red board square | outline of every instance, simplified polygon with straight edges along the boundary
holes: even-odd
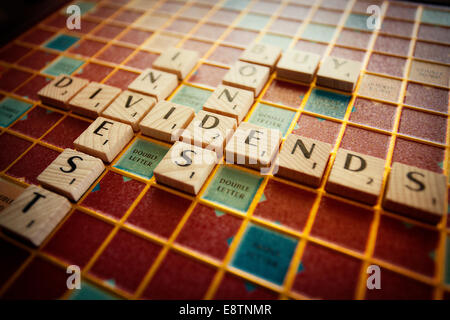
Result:
[[[449,91],[446,89],[431,87],[420,84],[412,83],[408,83],[404,103],[410,105],[440,112],[447,113],[448,109],[448,105]]]
[[[239,13],[239,12],[221,8],[214,13],[212,17],[208,18],[210,22],[219,23],[226,25],[231,25],[234,20],[238,17]]]
[[[362,98],[357,98],[354,103],[354,106],[350,115],[349,120],[353,122],[374,127],[377,128],[386,130],[391,131],[393,126],[396,110],[395,106],[366,99]]]
[[[35,258],[26,268],[19,277],[5,293],[2,298],[8,300],[39,300],[60,299],[67,289],[67,285],[66,283],[68,275],[66,274],[65,270],[40,258]]]
[[[107,61],[113,63],[119,64],[129,56],[133,51],[133,49],[115,45],[112,45],[109,47],[100,54],[97,58],[101,60]]]
[[[292,36],[295,36],[299,27],[300,27],[302,23],[301,22],[278,18],[272,24],[269,28],[269,31],[285,34]]]
[[[110,76],[106,82],[106,84],[113,86],[118,87],[124,90],[125,90],[129,87],[128,86],[134,79],[138,77],[138,74],[131,72],[118,69],[120,70],[116,71],[111,77]]]
[[[54,27],[59,29],[67,27],[66,26],[67,16],[63,15],[58,12],[59,13],[56,13],[54,17],[52,17],[44,22],[45,25]]]
[[[118,8],[116,8],[105,6],[96,6],[95,9],[89,12],[89,16],[91,16],[104,19],[109,17],[113,14],[115,13]]]
[[[410,20],[415,20],[416,11],[417,9],[416,7],[412,7],[406,6],[399,4],[397,5],[393,3],[389,3],[389,6],[386,12],[386,16],[391,17]]]
[[[236,48],[225,46],[218,46],[214,51],[208,58],[208,60],[221,63],[227,65],[231,65],[238,60],[244,50]]]
[[[214,41],[218,39],[225,31],[227,28],[225,27],[212,24],[203,24],[203,25],[199,27],[193,35],[195,37],[203,38]],[[236,29],[232,32],[237,31]]]
[[[17,89],[15,93],[25,98],[37,101],[41,99],[37,95],[38,92],[50,82],[50,79],[42,76],[40,75],[36,75],[30,80],[22,86],[21,87]]]
[[[79,43],[78,43],[71,49],[70,50],[71,53],[79,54],[83,56],[90,57],[94,56],[99,50],[103,48],[105,44],[101,42],[96,41],[87,39],[88,40],[84,40]]]
[[[363,62],[366,52],[361,50],[351,49],[335,46],[332,51],[330,55],[331,56],[347,59]]]
[[[164,2],[161,6],[160,5],[156,11],[164,12],[173,14],[179,10],[185,4],[176,2],[166,1],[168,2]]]
[[[15,69],[8,69],[0,75],[0,89],[10,92],[12,91],[32,76],[32,74],[31,73]]]
[[[22,37],[21,38],[20,40],[26,42],[37,45],[39,45],[43,43],[52,37],[55,33],[55,32],[50,31],[40,28],[37,28],[33,29]]]
[[[97,36],[109,39],[113,39],[114,38],[121,32],[126,28],[118,26],[117,26],[109,24],[105,24],[93,34]]]
[[[128,24],[132,23],[139,18],[142,14],[142,12],[133,11],[129,10],[125,10],[123,11],[113,18],[113,20],[123,22]]]
[[[143,298],[160,300],[161,299],[202,299],[204,296],[215,273],[213,268],[202,263],[177,253],[170,251],[169,252],[150,282],[143,295]]]
[[[59,154],[58,152],[42,146],[40,145],[36,145],[30,150],[7,171],[6,174],[17,178],[26,182],[26,183],[38,185],[37,176],[48,167]]]
[[[361,262],[354,258],[312,243],[308,243],[303,254],[293,286],[293,290],[313,298],[336,299],[354,299],[361,266]]]
[[[21,58],[26,54],[31,51],[31,49],[20,45],[15,44],[11,44],[11,45],[3,49],[0,53],[0,60],[2,60],[9,63],[13,63],[17,61]]]
[[[338,25],[339,21],[341,17],[342,13],[334,11],[322,9],[318,9],[311,20],[314,22],[329,24],[334,25]]]
[[[237,29],[233,29],[228,35],[225,39],[224,41],[239,45],[246,46],[250,44],[256,38],[258,34],[257,32],[250,31]]]
[[[223,78],[228,71],[228,69],[220,68],[212,65],[202,64],[191,76],[188,81],[192,83],[202,84],[213,88],[217,87],[221,83]]]
[[[311,232],[311,235],[349,248],[361,252],[365,250],[370,227],[373,217],[373,212],[366,209],[330,198],[324,197],[321,201]]]
[[[299,108],[304,96],[309,88],[305,86],[300,85],[275,79],[271,83],[264,96],[263,99],[264,100],[283,105],[295,108]]]
[[[0,265],[0,287],[4,285],[9,279],[19,268],[25,260],[29,255],[29,253],[23,249],[20,248],[6,241],[7,240],[0,239],[0,255],[3,257],[2,262]]]
[[[89,272],[99,278],[110,283],[115,283],[113,285],[131,293],[135,291],[145,275],[155,260],[161,249],[159,245],[142,238],[135,236],[120,229],[101,254]]]
[[[341,148],[365,154],[379,158],[385,159],[386,157],[389,146],[390,136],[372,131],[351,126],[347,126],[340,146]]]
[[[30,147],[32,143],[7,133],[5,133],[0,136],[0,150],[8,150],[8,152],[0,152],[0,170],[2,171],[16,159],[20,155],[29,147]]]
[[[324,54],[325,51],[328,45],[309,41],[304,40],[300,40],[295,44],[295,49],[314,53],[321,55]]]
[[[143,183],[125,177],[119,174],[109,171],[102,179],[85,199],[82,203],[83,206],[95,211],[120,219],[131,205],[145,186]]]
[[[191,201],[155,187],[151,187],[139,202],[127,220],[127,223],[165,238],[169,238],[172,233],[187,210]]]
[[[366,49],[370,40],[371,36],[371,33],[354,30],[351,30],[343,29],[339,35],[339,36],[336,42],[337,44],[347,46],[353,47],[361,49]]]
[[[40,50],[36,50],[30,54],[19,62],[19,65],[30,68],[30,69],[39,70],[43,68],[47,65],[57,57],[57,55],[55,54]]]
[[[374,253],[374,257],[402,266],[409,269],[429,276],[433,276],[435,271],[435,256],[439,241],[439,233],[433,230],[428,229],[396,219],[382,215],[378,231]]]
[[[78,72],[76,76],[82,78],[92,81],[99,82],[101,81],[113,71],[113,68],[98,64],[94,63],[87,63],[89,64],[83,66]]]
[[[414,53],[414,57],[422,58],[423,59],[435,61],[448,64],[450,63],[449,47],[446,45],[436,44],[418,41],[417,40],[415,47]]]
[[[448,28],[436,26],[427,25],[421,24],[419,28],[419,31],[417,36],[419,39],[428,40],[434,41],[442,43],[450,43],[450,33],[448,32]]]
[[[83,20],[80,26],[80,29],[77,29],[73,31],[80,33],[85,34],[86,34],[90,32],[100,24],[100,23],[92,21],[86,20],[88,19],[83,19]]]
[[[193,39],[187,39],[183,44],[183,48],[190,50],[196,51],[198,52],[200,57],[203,57],[213,44],[205,41],[201,41]]]
[[[165,28],[165,30],[185,34],[190,32],[191,30],[197,23],[190,20],[182,19],[176,19],[169,25]]]
[[[84,131],[85,131],[90,124],[90,122],[67,116],[41,140],[61,148],[74,148],[73,141]]]
[[[447,117],[439,116],[405,108],[404,108],[402,112],[399,128],[399,132],[407,135],[445,144],[447,123]]]
[[[141,44],[150,37],[153,33],[154,32],[150,32],[141,30],[133,29],[128,30],[124,35],[119,38],[120,41],[133,44],[135,45],[139,45]]]
[[[218,211],[204,205],[198,204],[190,216],[177,238],[176,242],[182,245],[190,248],[218,259],[223,259],[228,250],[232,239],[237,232],[241,224],[242,220],[231,215]]]
[[[77,210],[67,219],[43,249],[47,253],[56,257],[64,261],[69,264],[77,265],[83,268],[101,245],[113,228],[113,226],[105,223],[80,211]]]
[[[403,77],[405,69],[404,68],[406,63],[406,59],[395,57],[379,54],[373,53],[370,58],[367,68],[370,71],[399,77]]]
[[[299,119],[296,126],[292,132],[292,133],[307,137],[332,144],[334,143],[339,132],[341,124],[336,122],[327,120],[317,117],[306,115],[302,115]]]
[[[444,153],[444,149],[412,141],[406,140],[401,138],[397,138],[396,143],[394,148],[394,152],[392,162],[400,162],[409,165],[440,173],[442,173],[443,169]]]
[[[393,37],[388,36],[378,35],[374,46],[374,50],[377,51],[406,56],[408,55],[409,45],[410,41],[405,39]]]
[[[393,272],[384,268],[380,268],[381,278],[381,289],[366,290],[366,299],[373,300],[414,300],[433,299],[433,287],[427,285],[410,278]]]
[[[293,5],[289,4],[284,8],[280,14],[281,17],[283,17],[298,20],[305,20],[307,17],[309,13],[310,8],[301,6]]]
[[[274,300],[278,298],[276,293],[240,278],[239,278],[228,273],[226,273],[222,280],[220,285],[213,299],[226,300]]]
[[[62,114],[40,107],[36,107],[20,119],[11,127],[13,130],[32,137],[37,138],[41,137],[44,133],[62,117]]]
[[[265,1],[261,1],[254,3],[250,10],[250,11],[267,14],[270,15],[274,13],[279,8],[280,4],[278,3],[271,2]]]
[[[264,190],[263,197],[259,202],[253,214],[256,217],[260,217],[293,229],[298,231],[302,231],[308,219],[310,210],[316,198],[315,194],[274,180],[270,180]]]
[[[413,31],[414,23],[401,21],[390,19],[384,19],[382,23],[380,32],[392,35],[395,35],[407,37],[411,37],[412,31]]]
[[[151,53],[143,51],[139,51],[125,64],[128,66],[143,70],[148,68],[152,66],[153,62],[158,58],[159,54]]]

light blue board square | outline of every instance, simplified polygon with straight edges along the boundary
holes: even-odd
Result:
[[[196,113],[201,110],[204,104],[209,97],[212,93],[212,91],[207,90],[194,87],[185,85],[181,86],[183,87],[169,100],[175,103],[180,104],[185,106],[192,107]]]
[[[260,126],[272,129],[277,129],[281,132],[284,137],[295,115],[295,112],[271,106],[260,102],[252,114],[249,122]]]
[[[83,15],[89,11],[93,8],[94,8],[96,4],[94,2],[84,1],[78,1],[73,4],[76,5],[80,8],[81,15]],[[65,15],[69,15],[67,12],[67,7],[69,6],[65,6],[63,10],[63,11]]]
[[[335,118],[342,119],[346,112],[351,96],[347,95],[340,94],[315,88],[313,89],[307,102],[305,108],[305,110],[313,112]]]
[[[141,139],[137,139],[128,149],[114,166],[115,167],[128,172],[135,174],[144,178],[149,179],[153,176],[153,171],[168,151],[167,147]]]
[[[7,127],[16,120],[24,113],[32,107],[32,104],[15,99],[7,97],[0,102],[0,126]]]
[[[247,211],[263,179],[262,177],[240,170],[226,166],[221,166],[216,173],[204,194],[202,197],[207,200],[244,212]]]
[[[70,47],[80,39],[79,37],[71,36],[63,34],[59,34],[46,43],[44,47],[60,51],[64,51]]]
[[[421,20],[422,22],[431,24],[435,25],[450,26],[450,12],[445,11],[441,11],[428,9],[424,9],[422,15]]]
[[[297,244],[297,240],[287,236],[260,226],[250,224],[245,233],[241,241],[231,264],[232,266],[274,283],[278,285],[282,285]]]
[[[239,27],[248,29],[258,31],[265,27],[265,26],[270,19],[270,17],[268,16],[261,15],[259,14],[247,13],[240,21],[238,25]]]
[[[84,62],[85,61],[76,59],[65,57],[60,57],[52,63],[45,68],[42,72],[43,73],[49,75],[57,76],[61,74],[65,74],[70,75],[84,63]]]
[[[247,7],[247,6],[250,2],[250,0],[229,0],[225,2],[223,6],[224,8],[233,9],[240,11]]]
[[[361,14],[352,14],[354,13],[350,14],[346,21],[345,26],[349,28],[360,30],[368,31],[372,31],[367,27],[367,20],[369,16]]]
[[[109,294],[109,293],[97,287],[86,282],[81,282],[81,288],[79,289],[74,289],[69,297],[69,300],[118,300],[118,298]]]
[[[335,27],[322,25],[318,24],[311,23],[309,24],[308,24],[303,33],[301,36],[301,38],[314,41],[327,42],[327,43],[331,41],[335,32]]]
[[[260,41],[261,42],[270,45],[276,46],[283,50],[287,50],[292,40],[292,38],[284,36],[277,35],[271,34],[265,34]]]

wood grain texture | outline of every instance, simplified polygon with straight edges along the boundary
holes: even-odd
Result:
[[[202,110],[201,109],[183,132],[180,137],[183,142],[189,143],[214,151],[220,155],[223,155],[223,149],[227,141],[230,139],[236,128],[237,124],[235,119]]]
[[[194,109],[167,101],[159,101],[154,107],[144,118],[140,123],[139,126],[143,134],[164,141],[170,142],[178,140],[180,134],[182,129],[186,128],[195,115]]]
[[[0,178],[0,212],[9,207],[14,200],[23,192],[25,188],[14,183],[8,181],[2,178]]]
[[[241,61],[237,61],[230,69],[226,74],[223,80],[223,84],[236,87],[241,89],[248,90],[253,92],[255,96],[258,96],[263,87],[268,80],[270,73],[270,69],[266,67]]]
[[[28,240],[37,247],[41,244],[70,210],[71,206],[70,202],[64,197],[39,187],[35,186],[29,186],[8,208],[4,210],[0,216],[0,226]]]
[[[68,102],[72,98],[83,88],[88,85],[89,81],[84,79],[73,77],[67,75],[61,74],[49,83],[37,93],[43,104],[54,106],[65,110],[69,110]]]
[[[243,52],[239,59],[240,60],[246,62],[252,63],[268,67],[269,67],[272,72],[279,59],[281,55],[281,49],[278,47],[262,43],[253,43]]]
[[[276,175],[315,187],[319,186],[327,164],[329,159],[330,153],[332,149],[331,145],[327,143],[293,134],[289,134],[286,139],[283,145],[276,161],[278,168]]]
[[[349,92],[353,92],[359,77],[362,66],[361,62],[357,61],[334,57],[328,56],[323,61],[317,73],[317,83],[318,85]]]
[[[178,84],[177,76],[173,74],[153,69],[145,69],[128,87],[130,90],[149,95],[157,99],[158,102],[166,98],[174,91]]]
[[[179,48],[171,47],[164,51],[153,63],[152,67],[159,70],[172,73],[176,75],[180,81],[185,78],[193,69],[196,65],[199,59],[198,52]]]
[[[61,194],[74,201],[78,201],[82,196],[105,169],[103,162],[99,159],[78,151],[70,149],[65,149],[37,178],[40,184],[45,188]]]
[[[313,80],[318,68],[321,57],[320,55],[308,52],[297,50],[291,49],[284,52],[281,58],[278,62],[276,67],[277,73],[277,77],[297,81],[301,81],[307,83],[311,83]]]
[[[110,163],[134,136],[133,130],[131,126],[123,123],[102,117],[98,117],[74,142],[75,147],[79,150],[99,158],[108,163]]]
[[[91,82],[79,92],[69,101],[69,105],[73,112],[79,114],[95,119],[120,93],[121,89],[107,85],[95,82]]]
[[[446,179],[445,175],[403,164],[398,162],[394,162],[388,180],[387,190],[383,202],[383,208],[393,211],[414,219],[433,224],[439,223],[445,213],[445,206],[447,199]]]
[[[139,130],[139,123],[143,118],[151,109],[155,105],[156,101],[154,98],[127,90],[125,90],[102,112],[102,116],[131,125],[135,132]]]
[[[381,191],[385,163],[384,159],[374,157],[344,149],[339,149],[338,151],[326,185],[326,190],[332,193],[336,194],[362,202],[374,205]]]
[[[279,146],[281,142],[282,136],[281,131],[274,129],[270,129],[245,122],[243,122],[238,127],[225,148],[226,161],[256,169],[265,168],[270,167],[274,158],[277,154],[279,150]]]
[[[210,95],[208,99],[205,103],[203,107],[204,110],[217,113],[225,116],[232,117],[236,119],[239,124],[247,114],[254,101],[254,93],[251,91],[236,88],[231,86],[219,85],[214,92]]]
[[[194,195],[198,194],[203,185],[214,167],[217,160],[215,152],[187,144],[183,142],[177,141],[172,147],[154,170],[155,179],[159,183],[168,185],[174,188]]]

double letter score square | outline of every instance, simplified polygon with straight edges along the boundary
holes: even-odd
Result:
[[[78,201],[81,197],[105,169],[103,162],[99,159],[71,149],[65,149],[37,178],[40,184],[46,188],[52,190],[65,196],[74,201]]]
[[[212,151],[178,141],[174,144],[154,170],[155,179],[159,183],[165,184],[182,191],[195,195],[199,192],[215,165],[217,158],[216,153]]]
[[[110,163],[134,136],[133,130],[130,125],[102,117],[98,117],[74,142],[75,147],[79,150],[99,158],[108,163]]]

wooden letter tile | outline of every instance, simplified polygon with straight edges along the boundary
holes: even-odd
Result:
[[[0,178],[0,212],[9,207],[14,200],[24,191],[24,187],[17,185],[2,178]]]
[[[278,152],[282,136],[281,131],[274,129],[270,129],[245,122],[242,122],[239,126],[226,146],[225,150],[226,154],[226,161],[229,162],[239,164],[257,169],[270,167],[271,163]]]
[[[72,208],[70,202],[64,197],[39,187],[35,186],[29,186],[10,206],[1,213],[0,218],[0,226],[28,240],[36,246],[38,246],[42,243],[69,211]]]
[[[133,130],[130,125],[126,124],[102,117],[98,117],[74,142],[75,147],[79,150],[99,158],[108,163],[110,163],[134,136]]]
[[[179,48],[172,47],[161,53],[161,54],[153,63],[153,68],[172,73],[177,75],[178,79],[181,80],[185,78],[192,70],[198,62],[199,58],[197,51],[188,50]]]
[[[324,60],[321,65],[317,73],[317,83],[318,85],[332,88],[349,92],[353,91],[356,85],[362,66],[360,62],[346,59],[328,56]]]
[[[277,71],[277,77],[298,81],[309,83],[313,81],[316,72],[321,58],[321,56],[313,53],[290,49],[283,54],[276,67]]]
[[[239,60],[246,62],[253,63],[268,67],[273,70],[275,66],[281,55],[281,49],[278,47],[261,43],[254,43],[245,50],[242,54]]]
[[[248,112],[253,103],[254,99],[254,93],[251,91],[244,90],[228,86],[220,85],[216,89],[209,97],[205,103],[203,107],[204,110],[217,113],[225,116],[232,117],[236,119],[239,124]]]
[[[223,153],[224,146],[236,129],[236,120],[232,118],[201,110],[197,114],[194,119],[183,132],[181,136],[182,141],[214,151],[221,156]]]
[[[237,61],[226,74],[223,80],[224,84],[251,91],[253,92],[255,96],[258,96],[263,87],[268,80],[270,73],[270,68],[262,66],[248,63],[247,62]]]
[[[151,97],[126,90],[119,95],[102,113],[102,116],[131,125],[134,131],[139,131],[139,123],[143,118],[156,103],[155,99]]]
[[[166,101],[160,101],[155,106],[144,118],[140,123],[139,126],[143,134],[154,138],[169,142],[178,140],[181,130],[187,127],[187,126],[194,117],[195,113],[192,108]]]
[[[395,162],[394,161],[389,177],[386,193],[383,202],[383,207],[414,219],[433,224],[438,224],[445,213],[445,204],[447,196],[446,179],[445,175]]]
[[[38,95],[41,100],[43,104],[47,104],[53,106],[58,107],[65,110],[69,110],[68,101],[73,97],[84,87],[90,82],[84,79],[72,77],[67,75],[61,74],[39,91]]]
[[[94,82],[91,82],[85,87],[76,95],[70,100],[69,104],[73,112],[92,118],[96,118],[119,94],[121,91],[121,89],[107,85]]]
[[[330,144],[293,134],[289,134],[286,139],[277,158],[278,170],[277,175],[289,179],[310,185],[315,187],[319,186],[327,164],[332,147]]]
[[[174,91],[178,84],[176,75],[169,73],[153,69],[145,69],[128,87],[128,89],[141,93],[150,95],[154,97],[159,101],[166,98]]]
[[[359,201],[373,205],[376,203],[377,198],[380,193],[383,177],[385,160],[343,149],[339,149],[338,151],[326,185],[326,190],[333,193]]]
[[[155,169],[154,174],[157,182],[168,185],[182,191],[195,195],[199,192],[215,165],[216,161],[216,153],[212,151],[207,150],[178,141],[171,148]]]
[[[78,201],[81,197],[104,170],[105,166],[101,160],[83,153],[70,149],[65,149],[37,178],[40,184],[46,188],[61,194],[74,201]]]

